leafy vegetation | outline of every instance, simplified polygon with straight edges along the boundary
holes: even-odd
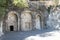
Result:
[[[5,13],[5,10],[7,6],[7,1],[5,0],[0,0],[0,20]]]
[[[4,0],[0,0],[0,20],[5,13],[5,9],[8,7],[8,3],[11,1],[12,1],[12,4],[20,8],[24,8],[29,6],[28,5],[27,0]]]
[[[28,5],[28,4],[27,0],[4,0],[0,0],[0,18],[3,17],[1,16],[5,14],[5,10],[8,6],[8,3],[11,1],[12,1],[12,4],[20,8],[30,7]],[[59,1],[55,0],[54,1],[56,4],[57,5]],[[43,1],[44,1],[45,0],[43,0]],[[49,10],[48,9],[48,11],[49,11]]]
[[[5,13],[5,8],[4,7],[0,7],[0,19],[2,19],[2,18]]]
[[[27,0],[13,0],[13,4],[18,7],[21,8],[29,7],[28,6]]]
[[[7,0],[0,0],[0,7],[6,7],[7,5]]]

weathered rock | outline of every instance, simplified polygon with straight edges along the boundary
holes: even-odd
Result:
[[[36,3],[35,2],[34,3],[29,3],[29,5],[30,7],[29,8],[23,8],[23,9],[21,9],[17,7],[14,7],[12,4],[11,6],[8,6],[8,10],[7,13],[5,14],[5,16],[4,16],[4,20],[3,20],[3,30],[5,33],[6,31],[30,31],[30,30],[34,30],[37,29],[40,30],[46,28],[46,20],[47,20],[47,16],[48,16],[47,14],[48,14],[46,7],[44,5],[38,5],[36,6]],[[31,6],[30,4],[32,4]],[[37,2],[38,3],[38,2]],[[34,4],[35,4],[35,5]],[[38,7],[38,8],[37,8]]]
[[[49,18],[47,22],[48,26],[49,26],[56,29],[60,29],[60,8],[58,7],[51,9],[51,11],[49,15]]]

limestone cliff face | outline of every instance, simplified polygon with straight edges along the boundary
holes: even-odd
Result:
[[[60,30],[60,6],[59,6],[55,8],[53,7],[50,12],[47,23],[48,27],[49,27]]]
[[[6,15],[4,16],[5,18],[3,21],[3,31],[12,31],[10,30],[15,31],[26,31],[35,30],[36,29],[41,30],[45,28],[46,28],[46,22],[48,15],[47,9],[45,5],[39,5],[38,1],[37,3],[35,2],[28,2],[29,6],[29,8],[21,8],[23,9],[13,6],[15,5],[9,4],[9,5],[6,12]]]

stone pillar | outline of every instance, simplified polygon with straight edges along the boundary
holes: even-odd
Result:
[[[18,31],[20,31],[20,27],[21,23],[20,20],[21,22],[20,18],[20,14],[18,14]]]
[[[44,20],[45,20],[43,16],[41,18],[41,25],[42,27],[40,28],[44,29],[45,25],[44,24]]]
[[[42,20],[41,24],[42,22],[42,29],[45,29],[46,28],[45,24],[45,20]]]

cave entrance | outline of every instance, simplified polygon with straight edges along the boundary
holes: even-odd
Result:
[[[10,26],[10,31],[14,31],[14,26]]]

